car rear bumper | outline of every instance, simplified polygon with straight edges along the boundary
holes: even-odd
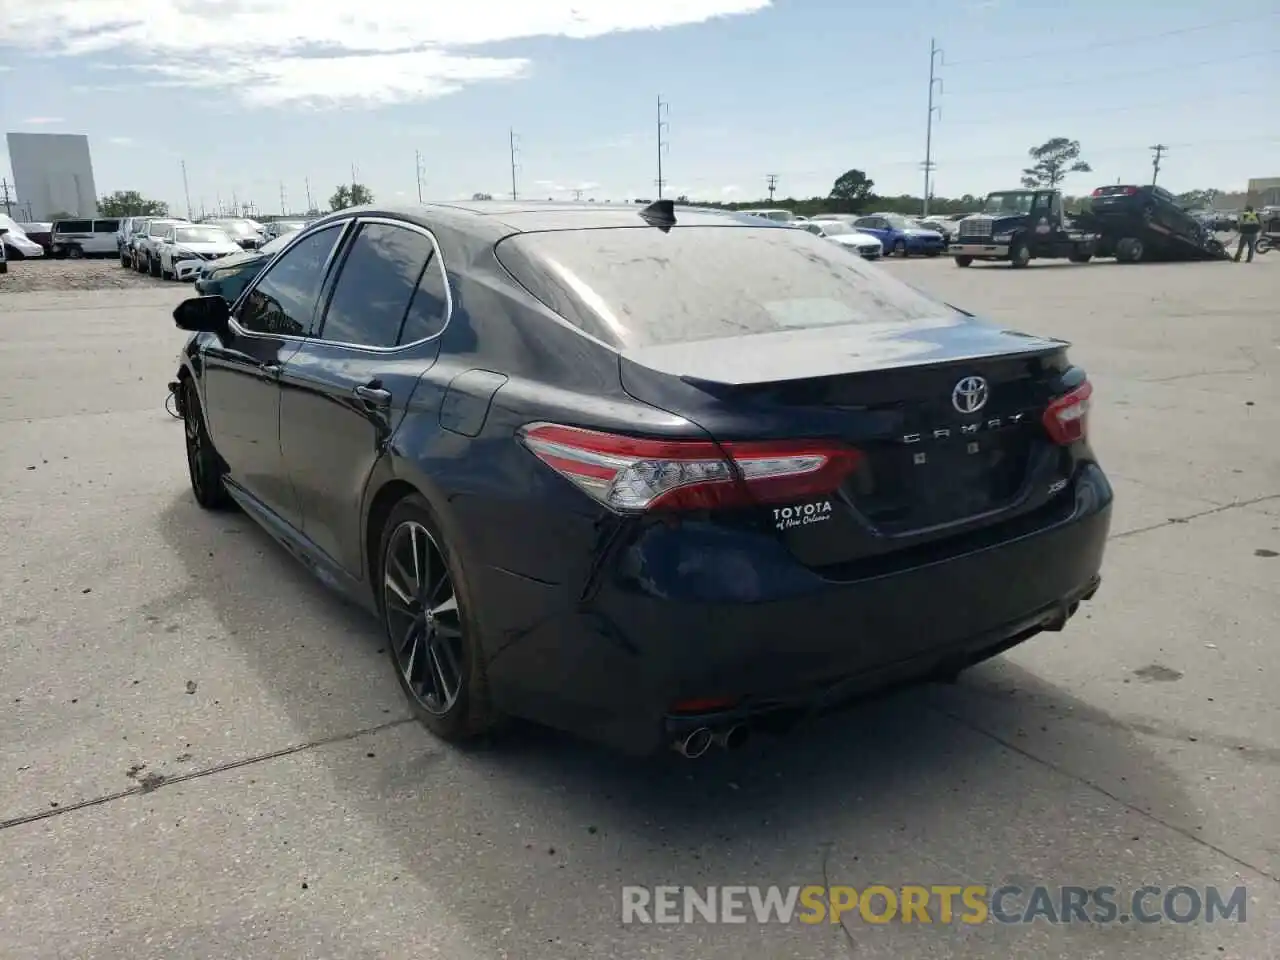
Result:
[[[990,257],[1007,257],[1009,253],[1009,243],[957,242],[949,245],[947,252],[952,256]]]
[[[615,571],[589,599],[567,595],[565,588],[508,577],[503,584],[509,611],[524,608],[525,627],[514,624],[488,665],[490,684],[498,707],[641,754],[666,746],[682,731],[822,709],[894,684],[960,668],[1001,651],[1041,631],[1058,629],[1096,589],[1110,521],[1111,489],[1100,469],[1089,463],[1080,470],[1057,520],[985,547],[883,575],[839,582],[798,565],[780,545],[772,552],[756,543],[750,550],[722,530],[653,526],[620,554]],[[707,707],[676,709],[687,701],[705,701]]]

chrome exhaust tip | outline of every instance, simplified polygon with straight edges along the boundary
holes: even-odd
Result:
[[[749,737],[749,728],[743,724],[736,724],[715,733],[714,738],[717,745],[727,750],[735,750],[741,747]]]
[[[704,727],[699,727],[673,743],[673,749],[685,757],[691,759],[696,759],[707,753],[714,741],[714,736],[710,728]]]

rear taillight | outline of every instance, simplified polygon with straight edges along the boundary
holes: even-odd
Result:
[[[1104,188],[1099,188],[1095,189],[1092,193],[1092,197],[1101,197],[1104,193]]]
[[[1093,385],[1087,381],[1066,394],[1051,401],[1043,416],[1043,423],[1051,438],[1058,444],[1067,445],[1084,439],[1087,435],[1087,422]]]
[[[834,493],[857,465],[860,456],[857,450],[842,444],[810,440],[726,443],[646,439],[540,422],[526,426],[519,433],[521,441],[535,455],[598,502],[619,511],[716,509],[777,502]]]

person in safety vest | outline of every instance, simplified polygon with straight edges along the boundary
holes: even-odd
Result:
[[[1260,231],[1260,220],[1252,205],[1247,205],[1239,217],[1239,228],[1240,236],[1234,260],[1239,263],[1242,254],[1247,247],[1248,253],[1246,262],[1252,262],[1256,249],[1258,236]]]

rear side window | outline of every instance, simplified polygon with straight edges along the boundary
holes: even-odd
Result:
[[[98,220],[94,222],[93,231],[96,233],[114,233],[119,230],[120,224],[120,220]]]
[[[679,226],[667,233],[648,227],[557,231],[519,234],[501,241],[495,251],[503,264],[537,299],[585,331],[621,349],[799,329],[852,324],[897,325],[959,320],[958,312],[895,279],[889,272],[866,264],[855,252],[802,231],[744,226]]]
[[[400,340],[400,334],[425,267],[435,251],[430,237],[414,229],[383,223],[367,223],[362,226],[345,259],[326,313],[320,335],[323,340],[374,347],[394,347]]]
[[[57,223],[53,230],[58,233],[91,233],[93,229],[93,223],[89,220],[68,220]]]

